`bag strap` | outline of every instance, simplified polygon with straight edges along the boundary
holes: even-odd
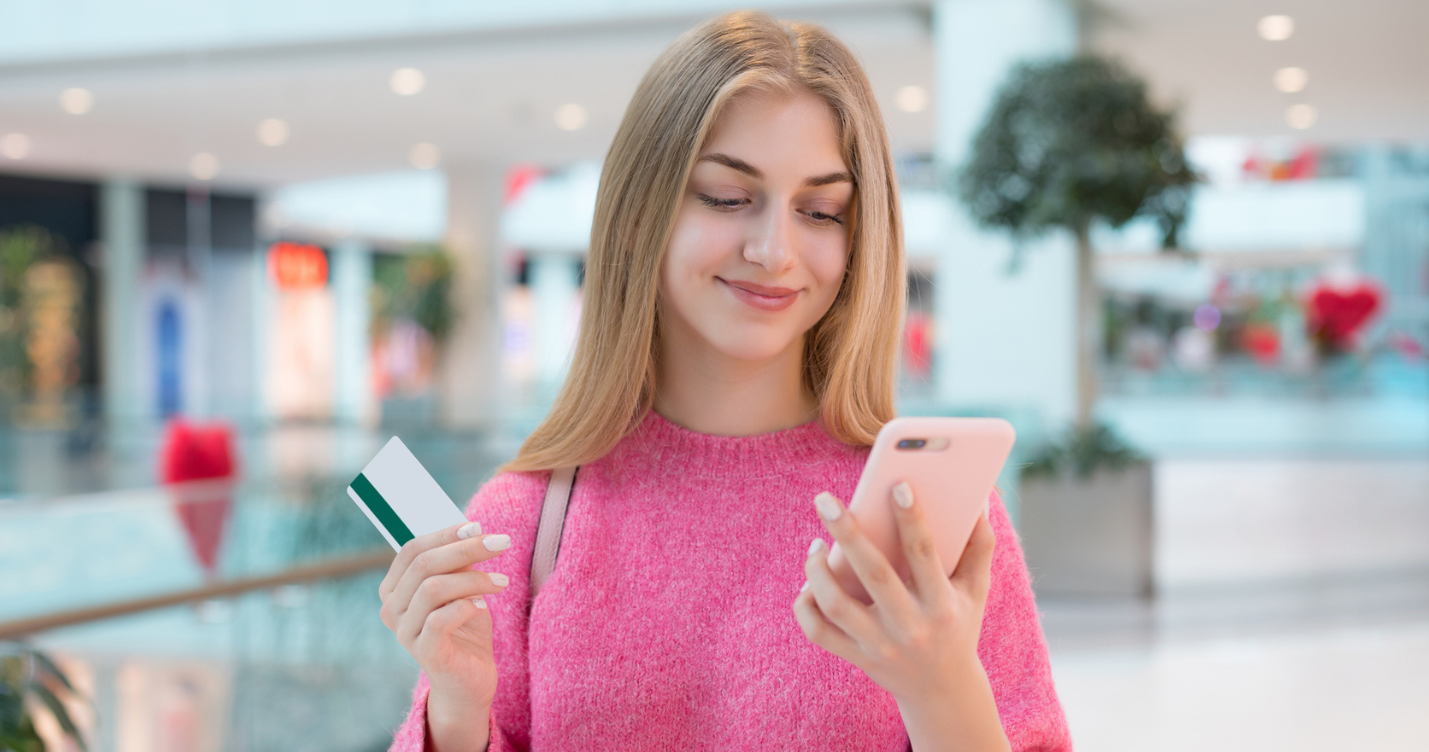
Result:
[[[532,556],[530,586],[533,600],[553,571],[556,563],[569,501],[572,493],[577,467],[556,468],[551,475],[541,512]]]

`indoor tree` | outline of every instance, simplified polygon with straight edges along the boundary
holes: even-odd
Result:
[[[1146,84],[1117,62],[1085,54],[1071,59],[1021,65],[1001,88],[991,112],[974,140],[971,160],[959,174],[957,190],[976,221],[983,227],[1009,230],[1019,242],[1055,230],[1069,231],[1076,241],[1077,391],[1076,433],[1093,431],[1092,410],[1096,396],[1098,347],[1101,322],[1100,300],[1094,274],[1091,228],[1098,219],[1117,229],[1136,216],[1152,216],[1160,225],[1163,249],[1175,249],[1186,212],[1190,184],[1197,179],[1186,163],[1172,112],[1155,106],[1148,98]]]

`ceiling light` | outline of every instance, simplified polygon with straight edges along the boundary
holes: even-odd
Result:
[[[1294,31],[1294,23],[1291,17],[1283,15],[1272,15],[1261,18],[1257,26],[1260,36],[1267,41],[1282,41],[1288,39]]]
[[[923,87],[915,85],[908,85],[899,89],[895,97],[896,106],[904,112],[913,113],[921,112],[927,107],[929,99],[928,93]]]
[[[1273,77],[1275,87],[1282,92],[1289,93],[1294,93],[1302,91],[1308,83],[1308,75],[1304,69],[1296,67],[1287,67],[1278,70]]]
[[[1307,129],[1311,127],[1315,124],[1317,117],[1316,110],[1311,106],[1307,104],[1297,104],[1288,108],[1286,115],[1286,121],[1289,126],[1296,129]]]
[[[569,131],[575,131],[584,127],[588,121],[588,115],[586,110],[582,105],[572,103],[562,105],[556,109],[554,117],[555,124],[561,129]]]
[[[411,96],[420,93],[425,87],[425,77],[421,70],[414,68],[401,68],[393,71],[389,78],[389,85],[394,93],[404,96]]]
[[[190,159],[188,166],[190,175],[197,180],[204,181],[212,180],[218,174],[220,165],[216,156],[206,152],[194,154]]]
[[[0,136],[0,155],[12,160],[20,160],[28,156],[31,145],[30,139],[26,135],[19,133],[10,133]]]
[[[69,88],[62,91],[60,97],[60,103],[63,110],[69,114],[80,115],[88,113],[92,108],[94,99],[91,92],[82,88]]]
[[[285,121],[275,118],[261,120],[257,128],[257,137],[260,143],[267,146],[279,146],[285,143],[289,137],[289,127]]]
[[[412,166],[418,169],[425,170],[434,168],[440,163],[440,151],[436,145],[429,143],[418,143],[413,146],[409,153],[409,160]]]

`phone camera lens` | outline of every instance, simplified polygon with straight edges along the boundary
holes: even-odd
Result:
[[[899,441],[896,446],[899,449],[907,450],[910,449],[922,449],[928,442],[924,439],[905,439]]]

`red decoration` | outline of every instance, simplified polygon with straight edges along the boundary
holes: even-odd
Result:
[[[328,277],[328,265],[326,253],[319,246],[285,242],[277,242],[270,247],[268,255],[268,264],[270,275],[280,289],[296,289],[321,288],[326,284]]]
[[[187,535],[192,550],[208,577],[214,576],[230,505],[231,484],[221,481],[231,481],[237,473],[231,428],[223,423],[195,424],[178,419],[168,424],[160,455],[160,477],[165,484],[179,484],[174,490],[176,514]],[[216,481],[210,484],[194,483],[205,480]]]
[[[924,312],[912,311],[907,314],[904,333],[904,353],[907,370],[910,375],[921,378],[927,376],[931,369],[932,341],[932,317]]]
[[[1280,357],[1280,334],[1276,327],[1263,323],[1250,323],[1245,326],[1241,333],[1241,344],[1257,363],[1263,366],[1273,366]]]
[[[1322,282],[1309,291],[1306,304],[1308,333],[1320,346],[1336,351],[1347,351],[1353,349],[1359,334],[1381,308],[1382,294],[1378,287],[1366,281],[1359,281],[1347,286]]]
[[[543,171],[539,166],[527,164],[512,166],[506,173],[504,189],[503,204],[509,206],[515,202],[527,188],[539,180],[543,175]]]

